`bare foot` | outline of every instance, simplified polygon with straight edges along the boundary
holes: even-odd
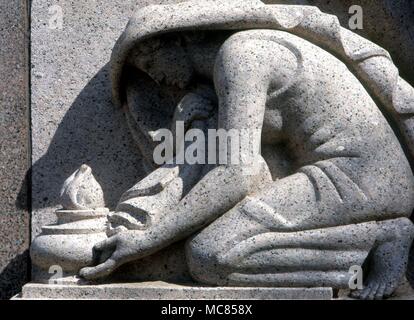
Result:
[[[373,250],[370,258],[368,275],[363,289],[352,292],[350,296],[353,298],[365,300],[378,300],[390,297],[398,287],[406,271],[408,256],[414,233],[414,225],[407,219],[404,218],[385,222],[381,222],[381,234],[377,246]]]

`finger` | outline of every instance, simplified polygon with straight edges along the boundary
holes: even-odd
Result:
[[[81,269],[79,275],[84,278],[88,280],[95,280],[100,278],[105,277],[112,273],[112,272],[121,264],[112,258],[110,258],[103,263],[95,267],[88,267]]]
[[[112,249],[101,251],[100,250],[100,254],[97,255],[97,259],[93,261],[95,266],[105,262],[106,261],[111,257],[116,249],[117,248],[110,248]]]
[[[121,225],[117,225],[119,226],[113,227],[108,230],[107,231],[108,236],[114,236],[118,234],[119,233],[128,231],[128,230],[125,226]]]
[[[116,239],[115,237],[111,237],[109,238],[96,244],[93,248],[92,252],[93,260],[93,264],[96,265],[100,264],[108,259],[116,249]]]
[[[116,246],[117,238],[115,237],[110,237],[94,245],[94,250],[101,251],[112,249],[114,249]]]

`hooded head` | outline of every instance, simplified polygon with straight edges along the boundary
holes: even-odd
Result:
[[[125,68],[131,62],[159,83],[163,82],[185,87],[191,77],[192,71],[187,62],[188,58],[182,45],[183,35],[190,31],[195,33],[210,30],[241,30],[256,27],[270,27],[275,24],[273,11],[259,0],[247,0],[243,1],[235,0],[220,1],[216,0],[196,1],[192,0],[170,5],[153,5],[141,8],[134,13],[124,32],[118,40],[114,48],[111,59],[111,68],[112,90],[114,103],[118,106],[122,106],[125,101],[125,87],[121,85],[123,81]],[[174,72],[176,76],[172,76]]]
[[[184,47],[182,37],[176,33],[159,36],[149,39],[143,41],[136,46],[129,57],[127,63],[132,65],[145,73],[158,84],[164,84],[168,86],[175,86],[184,89],[190,84],[194,71],[187,52]]]

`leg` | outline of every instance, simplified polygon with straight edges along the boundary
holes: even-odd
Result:
[[[335,288],[348,288],[351,274],[349,272],[351,266],[362,266],[372,247],[374,259],[372,263],[375,267],[367,274],[367,288],[359,292],[359,298],[381,298],[390,294],[395,290],[403,274],[407,259],[409,245],[413,236],[413,226],[409,220],[405,218],[390,220],[383,222],[372,222],[314,230],[284,233],[280,232],[273,232],[245,215],[242,209],[236,207],[217,220],[207,228],[189,240],[186,247],[187,259],[191,273],[196,280],[210,285],[233,286],[263,286],[302,287],[329,286]],[[391,257],[390,252],[395,253]]]
[[[193,238],[187,242],[187,259],[192,274],[195,279],[201,282],[213,285],[250,286],[310,287],[315,286],[331,286],[337,288],[344,288],[348,286],[350,275],[349,268],[354,265],[362,265],[376,239],[378,228],[375,222],[314,230],[284,233],[280,232],[273,232],[245,214],[242,209],[236,207],[227,213]]]
[[[337,288],[347,288],[349,279],[349,268],[354,265],[362,266],[372,248],[373,257],[371,271],[367,277],[367,288],[360,298],[381,297],[394,291],[404,271],[413,234],[413,226],[407,218],[388,219],[383,222],[363,222],[376,212],[370,212],[369,199],[358,187],[336,168],[325,164],[309,169],[315,172],[299,173],[277,181],[264,193],[252,198],[247,198],[188,242],[187,249],[188,262],[194,278],[202,282],[218,285],[305,286],[331,286]],[[353,202],[346,201],[353,198]],[[376,215],[381,219],[381,214]]]
[[[298,173],[275,182],[262,193],[245,199],[237,206],[214,222],[189,242],[187,248],[189,265],[195,278],[202,282],[224,285],[282,285],[297,286],[320,285],[320,279],[325,276],[323,283],[339,287],[347,284],[349,267],[355,264],[362,264],[376,238],[376,223],[362,225],[346,224],[348,218],[336,202],[327,208],[325,197],[329,198],[329,190],[319,189],[323,196],[316,197],[314,186],[305,173]],[[343,227],[329,227],[338,225]]]

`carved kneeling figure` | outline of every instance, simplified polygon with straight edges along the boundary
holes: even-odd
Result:
[[[261,154],[255,154],[249,163],[219,165],[212,169],[206,166],[172,165],[158,169],[125,194],[114,214],[110,216],[115,235],[96,245],[95,250],[101,257],[100,265],[82,269],[80,275],[88,279],[97,279],[108,275],[124,263],[150,255],[176,241],[190,237],[186,246],[188,264],[193,277],[200,282],[214,285],[348,288],[350,267],[368,265],[365,288],[354,292],[355,297],[371,299],[390,296],[398,285],[405,271],[410,246],[414,236],[414,228],[409,218],[414,207],[414,177],[406,154],[391,126],[382,113],[394,110],[398,117],[399,104],[413,102],[413,89],[400,78],[386,52],[367,41],[337,26],[342,47],[304,22],[318,16],[329,18],[313,8],[290,7],[302,15],[302,20],[289,24],[288,6],[266,6],[255,0],[244,4],[230,3],[204,13],[211,18],[209,30],[228,29],[216,35],[214,31],[204,32],[202,36],[179,31],[189,29],[180,23],[184,20],[198,30],[204,26],[203,4],[191,2],[201,13],[194,13],[187,3],[170,6],[157,6],[144,9],[138,12],[118,44],[113,56],[115,98],[126,97],[125,103],[130,109],[139,94],[132,80],[126,81],[125,95],[120,94],[121,73],[126,67],[144,72],[156,82],[164,86],[176,86],[185,91],[179,113],[188,110],[186,128],[203,125],[228,130],[261,129],[262,135],[249,140],[253,145],[262,146]],[[169,10],[185,15],[188,10],[193,13],[184,19],[169,18],[171,33],[155,37],[157,26],[150,24],[136,35],[137,26],[148,14],[154,22]],[[285,26],[276,19],[285,13]],[[139,220],[141,213],[149,213],[149,219]],[[227,24],[224,28],[221,19],[224,11]],[[381,103],[389,107],[380,110]],[[327,47],[332,53],[320,48]]]

